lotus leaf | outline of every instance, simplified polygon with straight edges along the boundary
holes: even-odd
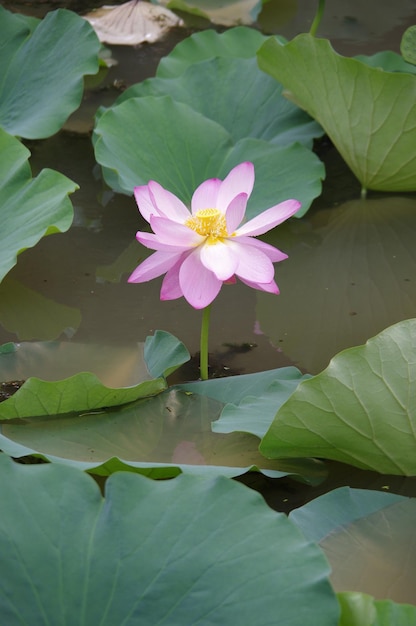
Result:
[[[355,59],[343,57],[334,51],[329,41],[303,33],[284,46],[272,38],[265,42],[258,53],[259,66],[283,84],[289,98],[304,109],[320,123],[344,159],[360,182],[364,191],[368,189],[383,191],[416,191],[416,94],[416,76],[404,73],[388,72],[378,68],[373,68]]]
[[[412,319],[394,325],[368,341],[365,345],[345,350],[332,359],[328,367],[321,374],[300,383],[292,395],[280,408],[269,430],[261,441],[260,450],[267,458],[298,457],[303,456],[333,459],[386,474],[416,475],[415,441],[416,421],[416,365],[414,357],[416,346],[416,320]]]
[[[207,480],[183,475],[168,481],[154,481],[126,472],[118,472],[107,480],[104,498],[96,483],[81,471],[58,465],[18,465],[2,454],[0,458],[2,512],[0,518],[0,598],[3,622],[9,626],[25,623],[35,626],[73,624],[78,626],[127,624],[131,626],[165,624],[186,626],[215,624],[249,626],[264,626],[277,622],[299,626],[309,622],[325,626],[336,624],[341,610],[328,581],[329,567],[320,549],[306,539],[288,518],[269,509],[259,494],[223,477]]]
[[[5,158],[0,158],[0,217],[1,221],[0,240],[0,281],[16,263],[18,254],[27,248],[34,246],[44,235],[65,231],[70,227],[73,217],[73,207],[67,195],[77,190],[77,185],[61,174],[49,169],[43,169],[36,178],[32,179],[28,160],[30,153],[18,140],[0,128],[0,152]]]
[[[247,209],[247,217],[252,217],[279,202],[291,198],[299,199],[302,203],[302,209],[296,216],[304,215],[314,198],[320,193],[324,169],[319,160],[311,151],[300,145],[280,146],[259,139],[245,138],[233,144],[231,135],[219,124],[207,118],[189,107],[166,96],[159,97],[147,96],[139,98],[130,98],[105,112],[99,117],[95,130],[95,152],[97,161],[101,164],[106,181],[115,190],[131,194],[135,186],[147,184],[152,178],[189,204],[193,192],[200,183],[210,177],[225,177],[234,166],[245,160],[253,161],[256,169],[256,184]]]
[[[48,137],[58,131],[69,116],[80,104],[83,91],[83,75],[94,74],[98,71],[98,53],[101,45],[91,26],[75,13],[65,10],[51,12],[35,26],[33,18],[29,23],[20,16],[11,14],[0,6],[0,28],[1,56],[0,67],[2,78],[0,89],[0,126],[13,135],[33,139]]]

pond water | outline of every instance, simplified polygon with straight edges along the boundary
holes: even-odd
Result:
[[[302,220],[293,219],[267,238],[289,254],[289,259],[275,268],[281,296],[264,295],[239,285],[224,287],[212,311],[210,348],[217,375],[233,372],[252,372],[293,364],[310,373],[320,372],[339,349],[359,344],[396,321],[416,316],[416,249],[413,244],[416,227],[416,195],[369,194],[367,202],[359,202],[359,184],[327,141],[317,147],[328,168],[322,195]],[[140,285],[127,285],[126,278],[143,254],[133,235],[144,226],[132,198],[112,193],[103,182],[94,158],[90,137],[94,114],[99,105],[110,105],[124,87],[153,75],[159,59],[192,31],[178,28],[160,43],[136,47],[112,46],[112,53],[119,65],[110,69],[100,84],[92,78],[82,105],[60,133],[44,141],[26,142],[32,153],[31,164],[34,174],[50,166],[77,182],[80,188],[72,197],[76,216],[70,232],[42,239],[36,247],[21,254],[17,264],[0,287],[0,341],[67,340],[125,346],[139,342],[156,329],[165,329],[180,338],[193,354],[199,349],[200,313],[190,308],[183,300],[161,303],[159,299],[160,280]],[[331,2],[318,33],[331,38],[335,49],[345,54],[368,53],[383,49],[397,50],[403,30],[416,19],[416,1],[392,3]],[[288,37],[307,30],[312,20],[315,2],[268,2],[257,23],[264,32],[279,32]],[[48,9],[66,5],[81,12],[95,3],[24,3],[24,12],[41,15]],[[5,3],[6,8],[22,9],[20,2]],[[183,376],[194,378],[196,373],[185,369]]]
[[[322,195],[303,219],[290,221],[265,238],[289,254],[288,260],[276,266],[276,277],[282,293],[277,297],[259,293],[240,284],[224,287],[212,309],[210,337],[211,366],[216,375],[253,372],[294,364],[304,372],[319,373],[340,349],[360,344],[395,322],[416,316],[416,194],[369,194],[367,201],[360,200],[360,186],[329,142],[323,139],[316,149],[328,167]],[[72,197],[75,210],[74,224],[68,232],[42,239],[36,247],[21,254],[15,267],[0,286],[0,342],[55,340],[123,347],[135,345],[157,329],[167,330],[183,341],[193,355],[198,351],[201,315],[182,300],[159,302],[160,280],[136,286],[125,281],[143,253],[134,232],[145,228],[133,198],[113,193],[103,181],[93,153],[90,134],[97,107],[110,105],[124,87],[154,75],[158,61],[196,27],[207,27],[207,23],[188,20],[187,28],[174,30],[163,42],[137,47],[110,46],[118,65],[108,70],[101,83],[92,78],[81,107],[58,134],[44,141],[25,142],[30,150],[33,175],[48,166],[76,181],[80,188]],[[416,22],[416,0],[330,3],[318,34],[329,38],[341,54],[368,54],[387,48],[398,52],[401,35],[408,25]],[[309,28],[316,4],[309,1],[271,1],[266,4],[257,26],[266,33],[280,33],[289,38]],[[66,6],[82,12],[95,3],[70,2],[30,3],[6,2],[3,6],[39,16],[51,8]],[[293,507],[306,496],[301,489],[294,498],[290,480],[286,481],[289,494],[272,492],[271,503],[281,509],[288,500]],[[335,484],[346,484],[345,471],[349,471],[349,484],[362,484],[362,472],[333,463]],[[404,478],[395,477],[388,487],[404,492],[410,490]],[[386,480],[367,472],[367,486],[380,489]],[[198,378],[198,368],[184,367],[177,376],[186,379]],[[267,484],[268,478],[254,474],[246,480]]]

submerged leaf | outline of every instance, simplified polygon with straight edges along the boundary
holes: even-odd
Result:
[[[260,67],[282,83],[289,92],[288,96],[320,123],[344,159],[361,183],[363,188],[384,191],[416,191],[416,76],[373,68],[355,59],[343,57],[335,52],[328,41],[303,33],[284,46],[272,38],[265,42],[258,53]]]
[[[183,25],[183,21],[171,11],[163,7],[152,4],[144,0],[131,0],[118,6],[105,6],[83,16],[93,27],[100,41],[111,45],[130,45],[134,46],[145,42],[153,43],[164,37],[171,28]]]
[[[416,434],[416,319],[394,325],[368,341],[364,346],[348,349],[333,358],[326,370],[311,379],[301,382],[293,394],[279,410],[269,430],[261,441],[260,450],[267,458],[311,456],[336,460],[387,474],[416,475],[416,458],[415,454]]]

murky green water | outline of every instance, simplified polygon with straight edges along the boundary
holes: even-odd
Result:
[[[334,354],[345,347],[359,344],[391,324],[416,315],[416,195],[369,194],[368,202],[358,201],[359,185],[329,144],[320,148],[327,165],[327,177],[322,194],[306,217],[281,227],[267,239],[288,253],[289,260],[275,267],[281,296],[262,295],[241,285],[225,286],[213,306],[210,347],[220,372],[251,372],[293,364],[313,374],[323,369]],[[72,196],[75,212],[74,224],[69,232],[44,238],[36,247],[21,254],[17,265],[0,286],[0,342],[57,339],[131,347],[158,328],[169,331],[185,342],[192,354],[198,350],[200,315],[181,300],[162,303],[159,299],[160,280],[141,285],[128,285],[125,279],[141,258],[142,248],[135,240],[135,232],[145,226],[132,198],[111,193],[101,179],[100,170],[95,162],[89,133],[97,106],[111,104],[123,87],[153,75],[159,59],[191,30],[177,30],[161,43],[139,47],[112,47],[112,51],[119,64],[87,92],[81,109],[71,117],[64,130],[48,140],[26,143],[32,153],[31,164],[34,175],[44,167],[52,167],[77,182],[81,189]],[[371,53],[385,48],[397,51],[400,37],[407,25],[416,22],[416,1],[404,0],[400,3],[382,2],[330,2],[319,33],[332,39],[335,48],[345,54]],[[280,32],[289,38],[310,27],[315,2],[268,2],[258,22],[263,32]],[[24,4],[25,12],[36,14],[47,7],[72,6],[70,2]],[[23,8],[20,2],[5,2],[5,8]],[[183,376],[196,376],[188,370]]]

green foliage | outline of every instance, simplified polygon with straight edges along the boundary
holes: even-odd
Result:
[[[188,68],[203,61],[215,58],[242,58],[249,59],[254,57],[258,49],[267,38],[258,31],[254,29],[241,26],[229,29],[220,34],[211,29],[196,33],[188,37],[176,45],[174,49],[166,56],[161,59],[156,72],[157,78],[168,78],[179,77]]]
[[[168,376],[175,371],[178,367],[186,362],[190,359],[189,353],[184,344],[178,340],[168,332],[157,330],[154,335],[146,338],[144,349],[144,357],[148,371],[155,378]]]
[[[264,36],[248,34],[249,29],[235,28],[221,35],[211,32],[199,33],[179,45],[161,62],[156,77],[133,86],[121,96],[112,108],[98,113],[94,136],[96,160],[101,164],[106,182],[117,191],[131,194],[134,186],[147,183],[151,179],[156,180],[188,203],[196,186],[208,178],[225,176],[232,167],[245,160],[253,161],[256,168],[256,186],[248,206],[248,216],[252,217],[280,201],[290,198],[301,200],[302,206],[296,217],[304,215],[315,197],[320,194],[324,170],[323,165],[315,155],[301,145],[311,146],[313,138],[322,135],[322,128],[306,114],[282,97],[282,88],[259,70],[253,57]]]
[[[152,78],[131,87],[116,101],[120,103],[132,97],[159,96],[167,95],[177,102],[183,103],[224,127],[230,134],[234,142],[249,137],[261,139],[281,145],[288,145],[297,141],[311,149],[313,139],[323,134],[322,128],[305,113],[282,96],[283,87],[270,77],[259,70],[255,58],[218,57],[189,65],[180,76],[169,78]]]
[[[302,34],[284,46],[272,38],[265,42],[258,53],[259,66],[281,83],[289,92],[288,97],[305,110],[320,123],[344,159],[361,183],[363,188],[384,191],[416,191],[416,155],[414,149],[416,142],[416,76],[400,73],[387,72],[369,66],[355,59],[343,57],[333,50],[329,41]]]
[[[326,370],[311,379],[301,382],[293,394],[280,409],[260,446],[261,451],[267,458],[314,456],[342,461],[361,468],[370,469],[386,474],[414,475],[416,471],[416,460],[414,454],[416,422],[415,384],[416,368],[414,353],[416,346],[416,320],[412,319],[394,325],[368,341],[365,345],[346,350],[333,358]]]
[[[1,223],[0,238],[0,282],[17,261],[17,255],[24,250],[33,246],[44,236],[52,233],[66,231],[72,223],[73,211],[68,195],[77,189],[77,185],[61,174],[45,168],[35,179],[31,179],[31,172],[28,160],[30,153],[19,141],[0,128],[0,153],[8,157],[0,159],[0,219]]]
[[[162,478],[178,475],[178,468],[184,472],[207,476],[214,475],[236,476],[250,470],[258,470],[269,476],[280,477],[289,475],[300,476],[305,481],[316,485],[326,477],[326,470],[322,463],[307,459],[296,460],[268,461],[258,451],[259,438],[249,433],[216,434],[211,431],[211,422],[219,417],[224,404],[199,394],[171,390],[133,403],[105,410],[95,410],[41,417],[26,418],[24,422],[17,423],[10,421],[1,425],[0,446],[3,451],[14,457],[30,454],[38,454],[48,459],[106,475],[122,469]],[[128,395],[139,394],[163,382],[159,380],[144,384],[137,389],[117,390],[119,401],[128,401]],[[50,389],[57,394],[63,383],[50,383]],[[76,400],[82,394],[76,388]],[[91,388],[91,401],[94,396]]]
[[[8,626],[29,623],[33,626],[50,624],[78,626],[127,624],[133,625],[180,624],[265,625],[277,622],[302,626],[309,622],[325,626],[333,626],[339,618],[339,605],[328,581],[328,564],[318,547],[307,540],[286,517],[269,509],[260,495],[233,481],[223,478],[204,480],[190,476],[180,476],[174,480],[155,482],[127,472],[118,472],[107,481],[104,499],[91,477],[79,471],[59,465],[21,466],[0,455],[2,514],[0,518],[0,599],[3,621]]]
[[[408,28],[403,35],[401,42],[400,49],[402,55],[405,61],[413,65],[416,65],[416,24]]]
[[[2,78],[0,86],[0,124],[9,134],[32,139],[48,137],[58,131],[71,113],[79,106],[83,91],[83,75],[93,74],[98,71],[98,55],[100,44],[91,26],[83,19],[70,11],[62,10],[48,13],[44,19],[36,24],[33,19],[29,21],[0,7],[0,40],[2,44],[0,58],[0,74]]]
[[[341,619],[338,626],[412,626],[416,621],[416,607],[408,604],[399,604],[389,600],[376,600],[371,596],[357,592],[345,592],[337,594],[341,609]]]
[[[193,192],[200,183],[210,177],[225,177],[236,164],[245,160],[253,161],[256,169],[256,185],[248,206],[247,214],[250,218],[280,201],[290,198],[300,199],[303,206],[299,216],[306,212],[313,198],[320,194],[323,165],[309,150],[299,145],[281,146],[257,139],[243,139],[234,144],[231,135],[219,124],[205,117],[188,106],[166,96],[160,97],[149,96],[140,98],[131,98],[108,110],[100,116],[95,129],[95,157],[102,166],[105,179],[113,189],[131,194],[135,186],[146,184],[153,179],[180,197],[185,203],[189,203]]]
[[[51,382],[41,380],[35,377],[29,378],[19,390],[10,398],[0,404],[0,419],[5,420],[21,418],[44,416],[54,416],[75,411],[83,411],[87,412],[108,407],[116,406],[159,393],[165,388],[166,384],[163,379],[142,382],[134,387],[123,389],[113,389],[105,387],[95,375],[87,372],[83,372],[61,381]]]

